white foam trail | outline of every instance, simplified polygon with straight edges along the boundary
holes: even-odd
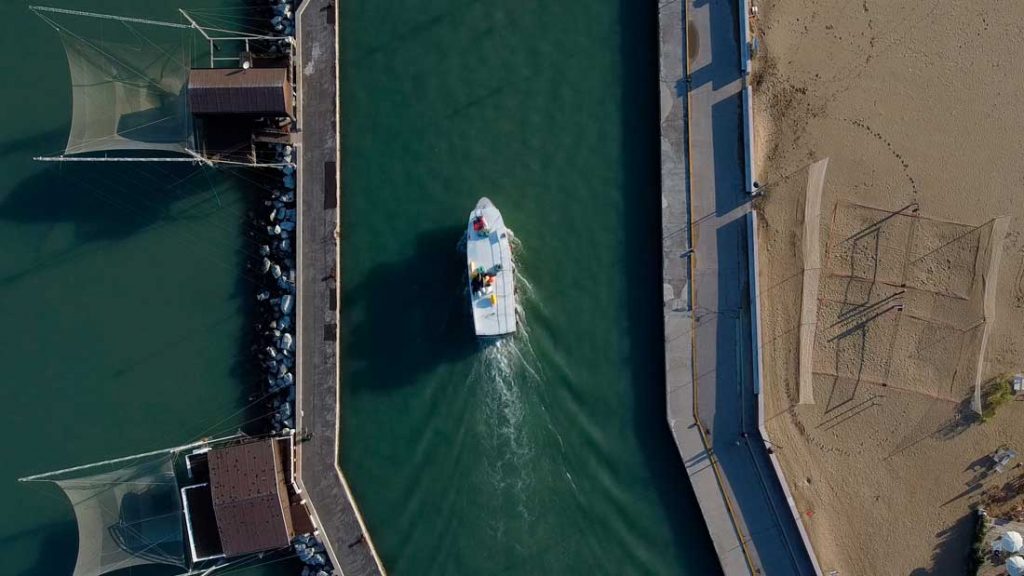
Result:
[[[521,243],[514,234],[510,234],[515,277],[518,330],[514,335],[482,344],[469,377],[469,387],[478,391],[482,408],[479,412],[479,424],[488,449],[487,471],[498,499],[512,502],[519,511],[524,524],[531,522],[529,502],[538,462],[534,462],[535,441],[545,437],[544,427],[556,438],[564,465],[566,444],[555,427],[545,405],[543,389],[543,371],[531,341],[525,308],[540,308],[540,301],[521,264],[521,259],[525,252]],[[499,539],[506,529],[506,525],[500,518],[494,518],[493,530]],[[543,420],[542,428],[527,429],[527,418],[530,414]],[[567,483],[578,496],[578,489],[567,468],[564,472]],[[457,244],[460,250],[465,251],[465,237]],[[468,299],[468,286],[463,289]]]
[[[470,376],[470,385],[480,391],[482,408],[479,421],[488,449],[488,474],[500,498],[510,498],[525,521],[529,522],[528,497],[533,482],[531,460],[535,451],[530,432],[524,423],[529,406],[537,402],[536,390],[540,380],[536,357],[530,344],[526,323],[524,301],[533,297],[533,289],[523,275],[517,256],[521,254],[521,246],[514,234],[510,234],[513,251],[513,265],[516,277],[518,331],[513,335],[496,341],[483,343]],[[499,536],[505,528],[496,520],[495,529]],[[464,239],[459,246],[464,250]]]
[[[510,338],[484,346],[471,377],[482,392],[483,408],[480,421],[490,454],[488,463],[489,475],[496,489],[509,495],[525,519],[530,519],[527,507],[527,496],[532,480],[530,473],[530,460],[533,454],[533,446],[524,423],[527,407],[527,396],[530,384],[530,371],[523,371],[522,355],[517,351],[514,339]]]

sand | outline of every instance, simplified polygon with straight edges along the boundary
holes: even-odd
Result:
[[[858,576],[964,574],[973,520],[971,507],[984,503],[1010,510],[1024,499],[1014,493],[994,500],[996,490],[1024,474],[1024,467],[994,473],[988,456],[1004,444],[1024,454],[1024,399],[1007,404],[985,423],[969,419],[975,384],[1024,368],[1024,117],[1019,100],[1024,80],[1024,3],[999,0],[844,0],[768,0],[761,2],[755,26],[761,43],[753,74],[757,172],[764,196],[756,202],[761,213],[760,248],[767,426],[823,570]],[[804,269],[803,226],[809,165],[829,157],[821,206],[821,268],[813,352],[813,404],[800,404],[800,333]]]

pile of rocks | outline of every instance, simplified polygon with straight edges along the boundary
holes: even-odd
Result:
[[[264,283],[256,298],[261,306],[260,316],[268,324],[259,326],[261,339],[257,346],[260,362],[266,373],[266,389],[270,396],[274,411],[271,424],[272,430],[277,433],[287,433],[294,429],[295,383],[294,379],[295,357],[295,279],[296,275],[294,238],[296,223],[294,166],[286,165],[280,171],[280,188],[272,191],[269,199],[264,201],[265,215],[258,219],[262,226],[258,234],[261,238],[259,253],[260,260],[256,265],[257,270],[263,277]],[[277,145],[274,150],[280,162],[291,163],[293,153],[292,146]]]
[[[295,30],[293,7],[293,0],[271,0],[271,3],[274,15],[271,20],[272,27],[275,32],[286,36],[294,36]]]
[[[326,553],[325,547],[317,540],[315,536],[309,534],[305,534],[296,537],[293,541],[293,547],[298,557],[305,565],[302,572],[302,576],[333,576],[334,572],[329,558]]]

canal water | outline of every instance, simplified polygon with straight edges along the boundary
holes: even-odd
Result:
[[[715,571],[712,550],[665,425],[661,357],[655,8],[614,1],[345,1],[342,5],[344,330],[343,463],[380,552],[391,574],[709,574]],[[15,482],[27,474],[183,443],[200,436],[231,432],[253,415],[244,409],[257,384],[246,353],[255,283],[244,264],[256,248],[245,236],[247,211],[257,190],[246,173],[171,165],[46,165],[29,157],[59,151],[66,137],[71,108],[64,55],[56,34],[17,0],[0,3],[0,16],[10,31],[0,39],[7,60],[0,145],[0,312],[6,332],[0,343],[0,399],[9,436],[0,465],[0,564],[5,575],[68,575],[75,562],[76,526],[64,496],[53,486]],[[481,195],[492,197],[518,235],[525,331],[499,347],[481,348],[470,335],[458,241],[467,212]],[[63,7],[177,20],[174,0],[148,3],[144,14],[134,0],[60,0]],[[255,576],[296,574],[296,566],[280,563],[230,572]],[[218,9],[239,4],[234,0],[189,0],[186,7]],[[168,574],[136,568],[131,574]]]
[[[377,546],[392,574],[713,574],[715,558],[665,421],[659,244],[660,224],[656,4],[622,0],[440,0],[343,3],[341,17],[343,149],[343,341],[342,462]],[[530,285],[521,291],[526,333],[497,347],[483,347],[472,338],[465,289],[465,257],[457,248],[468,213],[481,195],[493,200],[518,238],[517,265]]]

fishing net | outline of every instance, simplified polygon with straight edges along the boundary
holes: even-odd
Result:
[[[166,564],[186,567],[183,533],[184,518],[174,468],[174,455],[165,453],[136,460],[116,470],[105,470],[91,475],[53,480],[65,493],[73,506],[78,528],[79,547],[74,576],[97,576],[128,567],[146,564]]]
[[[194,148],[194,132],[186,91],[191,61],[192,33],[187,25],[55,11],[38,7],[35,12],[59,32],[67,56],[72,88],[72,120],[65,154],[78,154],[108,151],[154,151],[184,153]]]

